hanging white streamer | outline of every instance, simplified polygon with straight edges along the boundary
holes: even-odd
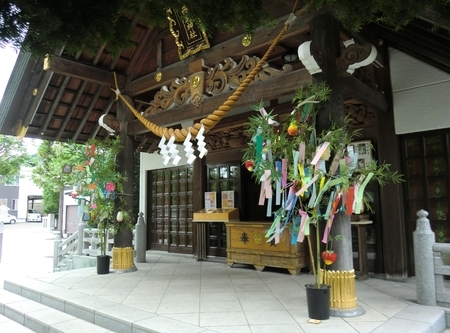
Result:
[[[170,138],[167,147],[168,145],[169,155],[171,157],[168,157],[174,161],[171,162],[175,165],[179,165],[178,164],[181,159],[181,158],[178,153],[177,145],[175,143],[175,137],[173,134]]]
[[[185,141],[183,142],[184,148],[185,146],[184,150],[186,153],[185,155],[189,164],[192,164],[196,158],[195,154],[194,153],[194,149],[192,148],[193,144],[192,145],[191,139],[192,137],[190,132],[188,132],[188,136],[187,134]]]
[[[161,139],[158,145],[159,149],[160,147],[160,152],[163,158],[163,164],[166,166],[170,159],[169,155],[169,152],[165,143],[166,140],[164,135],[162,135]]]
[[[208,151],[206,148],[206,143],[204,140],[205,138],[203,134],[205,129],[204,128],[203,124],[196,137],[196,138],[198,142],[197,143],[198,146],[199,156],[201,158],[206,155]]]

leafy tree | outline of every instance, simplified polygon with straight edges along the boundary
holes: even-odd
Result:
[[[44,140],[38,148],[37,159],[38,161],[36,166],[33,170],[32,179],[35,184],[43,189],[44,213],[58,213],[60,196],[60,192],[68,185],[74,184],[73,174],[63,173],[63,167],[67,164],[78,162],[76,152],[81,149],[78,145],[71,143],[65,143],[49,141]]]
[[[399,29],[408,24],[411,20],[429,10],[434,18],[436,24],[442,24],[448,27],[450,22],[450,0],[393,0],[389,1],[383,0],[367,0],[363,1],[345,0],[308,0],[304,2],[307,7],[317,9],[325,7],[331,8],[332,12],[337,19],[342,22],[344,26],[354,31],[360,30],[363,25],[376,22],[385,24],[395,29]]]
[[[80,50],[95,52],[100,45],[107,44],[108,51],[116,55],[124,48],[132,46],[131,39],[134,30],[129,21],[123,14],[134,14],[144,21],[151,27],[160,26],[165,27],[168,23],[167,16],[168,2],[164,0],[67,0],[63,1],[55,0],[45,0],[39,1],[24,0],[20,1],[0,1],[0,46],[11,43],[38,56],[53,52],[64,47],[66,52],[74,54]],[[224,30],[229,29],[241,20],[243,26],[248,30],[253,30],[269,19],[269,15],[262,10],[262,0],[250,0],[244,2],[240,0],[215,1],[213,8],[209,0],[186,1],[176,0],[170,2],[170,7],[180,12],[185,4],[189,9],[189,14],[197,23],[200,19],[203,27],[210,33],[218,29]]]
[[[12,180],[15,175],[19,174],[20,168],[21,166],[28,165],[31,159],[23,142],[16,137],[10,136],[0,135],[0,182],[8,182]]]
[[[210,35],[218,31],[226,31],[241,26],[246,32],[250,32],[261,26],[267,26],[271,21],[271,15],[266,9],[266,4],[273,3],[273,0],[217,0],[213,2],[209,0],[173,0],[169,2],[165,0],[67,0],[63,1],[55,0],[0,1],[0,46],[11,43],[38,56],[42,56],[64,47],[66,52],[74,54],[79,51],[95,52],[100,45],[106,44],[107,50],[115,56],[123,49],[131,46],[132,27],[126,15],[131,14],[136,15],[151,27],[167,27],[167,10],[169,6],[180,13],[185,5],[189,9],[185,15],[198,24]],[[382,22],[397,28],[405,25],[412,19],[426,10],[432,10],[437,22],[450,25],[450,0],[370,0],[364,1],[342,0],[307,0],[299,3],[307,10],[326,7],[330,8],[336,17],[349,28],[357,31],[365,24],[372,22]],[[295,0],[289,0],[294,7]]]
[[[130,217],[124,208],[123,197],[119,196],[122,192],[124,177],[116,171],[116,155],[121,148],[120,138],[101,140],[91,140],[84,145],[68,142],[42,141],[38,151],[38,163],[33,170],[32,178],[35,184],[43,188],[44,213],[58,213],[61,209],[60,200],[61,192],[68,186],[74,189],[73,197],[88,198],[97,208],[90,207],[89,212],[96,217],[91,220],[92,224],[98,225],[100,216],[106,213],[112,220],[114,209],[123,209],[123,216],[125,223],[112,225],[117,228],[123,225],[129,225]],[[107,183],[114,184],[117,200],[106,199],[102,196]]]
[[[43,195],[44,208],[44,212],[47,214],[56,213],[59,211],[59,207],[60,193],[59,193],[53,188],[48,187],[44,187],[43,190],[42,197]]]

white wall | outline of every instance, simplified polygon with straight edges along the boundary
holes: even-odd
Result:
[[[36,186],[33,182],[31,178],[32,172],[32,168],[28,167],[23,167],[20,169],[19,186],[18,211],[18,219],[25,219],[27,215],[28,203],[28,195],[38,196],[42,196],[42,189]]]
[[[391,47],[390,52],[390,63],[394,105],[395,130],[396,134],[402,134],[446,128],[450,128],[450,75],[437,69]]]

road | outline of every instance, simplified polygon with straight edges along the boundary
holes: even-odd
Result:
[[[0,280],[3,280],[6,275],[14,275],[18,274],[32,277],[46,274],[53,271],[53,246],[55,235],[48,228],[44,228],[42,223],[34,223],[18,222],[15,224],[4,224],[2,251],[2,256],[0,264]]]

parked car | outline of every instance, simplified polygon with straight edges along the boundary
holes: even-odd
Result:
[[[42,217],[40,213],[33,209],[29,209],[26,221],[29,222],[42,222]]]
[[[1,222],[5,224],[7,223],[11,224],[15,224],[16,222],[16,217],[12,215],[8,214],[7,215],[2,217],[3,216],[0,216]]]

